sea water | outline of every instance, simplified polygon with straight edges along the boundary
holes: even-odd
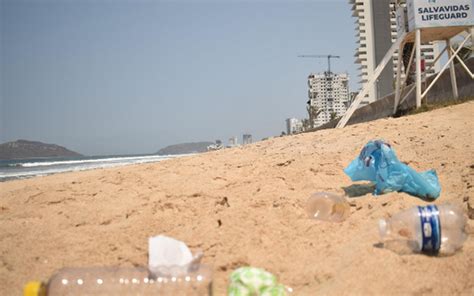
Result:
[[[87,170],[112,167],[143,163],[156,162],[172,158],[184,156],[184,155],[118,155],[114,156],[102,156],[58,158],[38,158],[10,160],[0,160],[0,182],[10,180],[28,178],[38,176],[43,176],[57,173],[66,172]]]

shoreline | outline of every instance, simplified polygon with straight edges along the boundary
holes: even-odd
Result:
[[[181,154],[179,155],[128,155],[122,156],[118,155],[114,156],[92,157],[84,157],[80,159],[73,158],[69,159],[68,158],[56,159],[52,158],[46,159],[26,159],[21,161],[11,160],[12,164],[7,164],[8,160],[3,162],[7,165],[0,167],[0,182],[5,182],[13,180],[23,180],[36,177],[40,177],[69,172],[75,172],[99,169],[118,167],[136,164],[158,162],[169,159],[190,156],[194,154]]]

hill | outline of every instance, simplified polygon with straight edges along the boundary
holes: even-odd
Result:
[[[0,159],[20,159],[25,158],[48,157],[66,157],[83,156],[76,152],[69,150],[64,147],[58,145],[42,143],[42,142],[22,140],[17,140],[17,141],[0,144]]]
[[[214,144],[213,142],[195,142],[191,143],[184,143],[172,145],[166,147],[161,149],[156,153],[159,155],[171,155],[180,154],[199,153],[206,152],[209,145]]]

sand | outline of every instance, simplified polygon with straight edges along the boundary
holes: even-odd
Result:
[[[129,265],[147,265],[147,237],[163,233],[184,241],[194,250],[204,250],[204,262],[213,266],[215,272],[214,295],[224,295],[229,274],[237,267],[249,265],[264,268],[278,276],[281,282],[293,288],[296,295],[388,294],[435,294],[439,295],[474,294],[474,236],[472,232],[461,251],[450,257],[433,257],[417,254],[401,256],[380,246],[377,227],[377,220],[416,205],[426,205],[427,202],[403,193],[393,193],[374,197],[363,183],[355,184],[343,173],[343,169],[370,139],[382,138],[392,144],[399,158],[418,171],[435,168],[443,190],[436,203],[453,202],[467,211],[469,203],[474,204],[474,101],[463,104],[396,119],[385,119],[348,127],[341,130],[328,130],[267,140],[250,145],[155,163],[92,171],[68,173],[0,183],[0,295],[20,295],[23,283],[33,279],[46,280],[56,269],[66,266]],[[304,211],[305,200],[315,191],[327,191],[342,194],[350,193],[351,216],[341,224],[319,222],[308,219]],[[474,220],[468,220],[470,230],[474,225]]]

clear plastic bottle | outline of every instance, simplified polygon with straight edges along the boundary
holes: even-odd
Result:
[[[462,209],[454,205],[447,204],[441,205],[430,205],[423,207],[414,207],[396,214],[388,219],[381,219],[379,222],[379,232],[385,247],[401,254],[414,253],[422,252],[437,255],[451,255],[461,248],[467,236],[465,230],[467,221]]]
[[[350,212],[350,206],[344,197],[335,194],[324,192],[316,192],[307,201],[305,209],[309,217],[314,219],[335,222],[342,222],[349,216]]]
[[[212,295],[212,270],[207,266],[201,264],[198,269],[182,274],[174,276],[167,276],[153,275],[148,269],[139,267],[102,267],[80,268],[66,268],[59,270],[56,274],[51,277],[49,281],[38,289],[39,283],[35,282],[31,282],[25,286],[24,296],[42,295],[51,296],[87,295],[96,296],[115,295],[113,296],[130,295],[139,296],[152,295],[206,295],[204,296]],[[36,293],[30,292],[37,289]]]

